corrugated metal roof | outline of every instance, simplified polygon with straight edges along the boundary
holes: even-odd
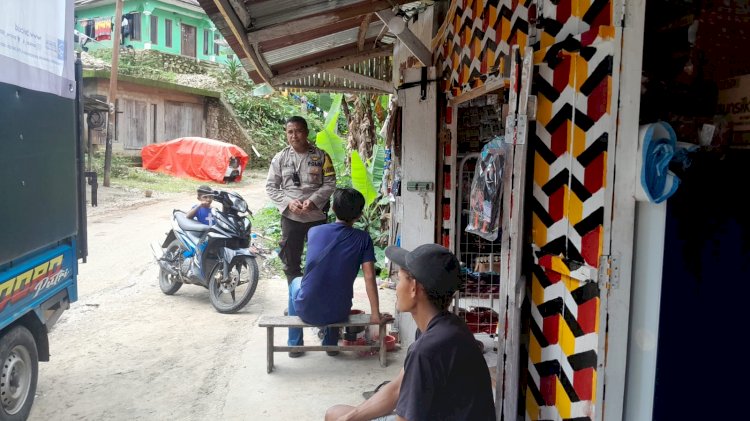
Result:
[[[376,12],[412,2],[402,0],[197,0],[235,52],[256,84],[265,80],[277,87],[369,92],[392,91],[392,49],[387,47],[395,40],[388,35],[386,25],[377,17]]]
[[[390,93],[386,91],[354,82],[346,78],[336,76],[325,72],[307,76],[283,84],[279,87],[295,91],[323,90],[333,92]],[[392,56],[386,57],[379,57],[367,60],[360,63],[345,66],[344,69],[375,79],[389,81],[393,71],[392,67],[393,61]]]
[[[291,46],[267,52],[263,54],[269,64],[274,65],[299,58],[303,56],[315,54],[324,51],[351,44],[356,43],[358,39],[359,29],[354,28],[348,30],[298,43]],[[377,36],[384,25],[380,22],[370,24],[367,33],[366,38],[373,38]]]
[[[246,2],[246,8],[253,19],[252,28],[256,29],[263,28],[304,17],[335,10],[343,7],[355,5],[362,0],[271,0],[273,1]]]

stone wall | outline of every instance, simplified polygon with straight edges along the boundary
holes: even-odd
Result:
[[[179,74],[205,74],[212,69],[218,69],[218,65],[214,63],[203,61],[197,61],[196,59],[179,55],[167,54],[154,50],[142,50],[134,52],[139,63],[150,65],[154,66],[163,70]]]
[[[232,114],[219,99],[211,98],[207,98],[208,107],[206,123],[206,134],[208,138],[216,139],[236,145],[243,149],[249,156],[252,161],[253,154],[249,139],[244,130],[235,119]]]

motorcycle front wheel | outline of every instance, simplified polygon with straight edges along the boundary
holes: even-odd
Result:
[[[167,295],[172,295],[178,291],[183,284],[176,274],[171,274],[160,266],[159,279],[159,285],[162,292]],[[179,240],[174,239],[165,250],[162,259],[176,271],[180,271],[178,262],[181,260],[181,246]]]
[[[231,267],[229,269],[227,278],[223,278],[223,269],[224,263],[220,263],[215,265],[209,276],[209,296],[212,304],[218,312],[227,314],[237,312],[247,304],[254,294],[258,284],[259,274],[258,266],[254,258],[244,256],[234,260]]]

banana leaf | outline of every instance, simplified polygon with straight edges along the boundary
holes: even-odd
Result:
[[[346,162],[346,151],[344,141],[336,132],[342,96],[341,94],[334,95],[330,110],[326,118],[326,123],[324,129],[317,133],[316,138],[316,146],[328,153],[333,162],[337,175],[344,174]]]
[[[379,191],[382,183],[385,161],[385,149],[379,144],[375,144],[373,147],[372,156],[369,161],[368,169],[375,191]]]
[[[378,194],[377,190],[373,186],[372,179],[367,169],[361,159],[357,151],[351,151],[351,169],[352,187],[361,193],[364,197],[366,206],[368,206],[374,201]]]

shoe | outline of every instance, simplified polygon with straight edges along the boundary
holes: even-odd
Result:
[[[339,351],[326,351],[326,354],[329,356],[335,356],[339,355]]]
[[[288,354],[290,358],[297,358],[302,356],[306,353],[303,351],[298,351],[294,352],[289,352]]]

